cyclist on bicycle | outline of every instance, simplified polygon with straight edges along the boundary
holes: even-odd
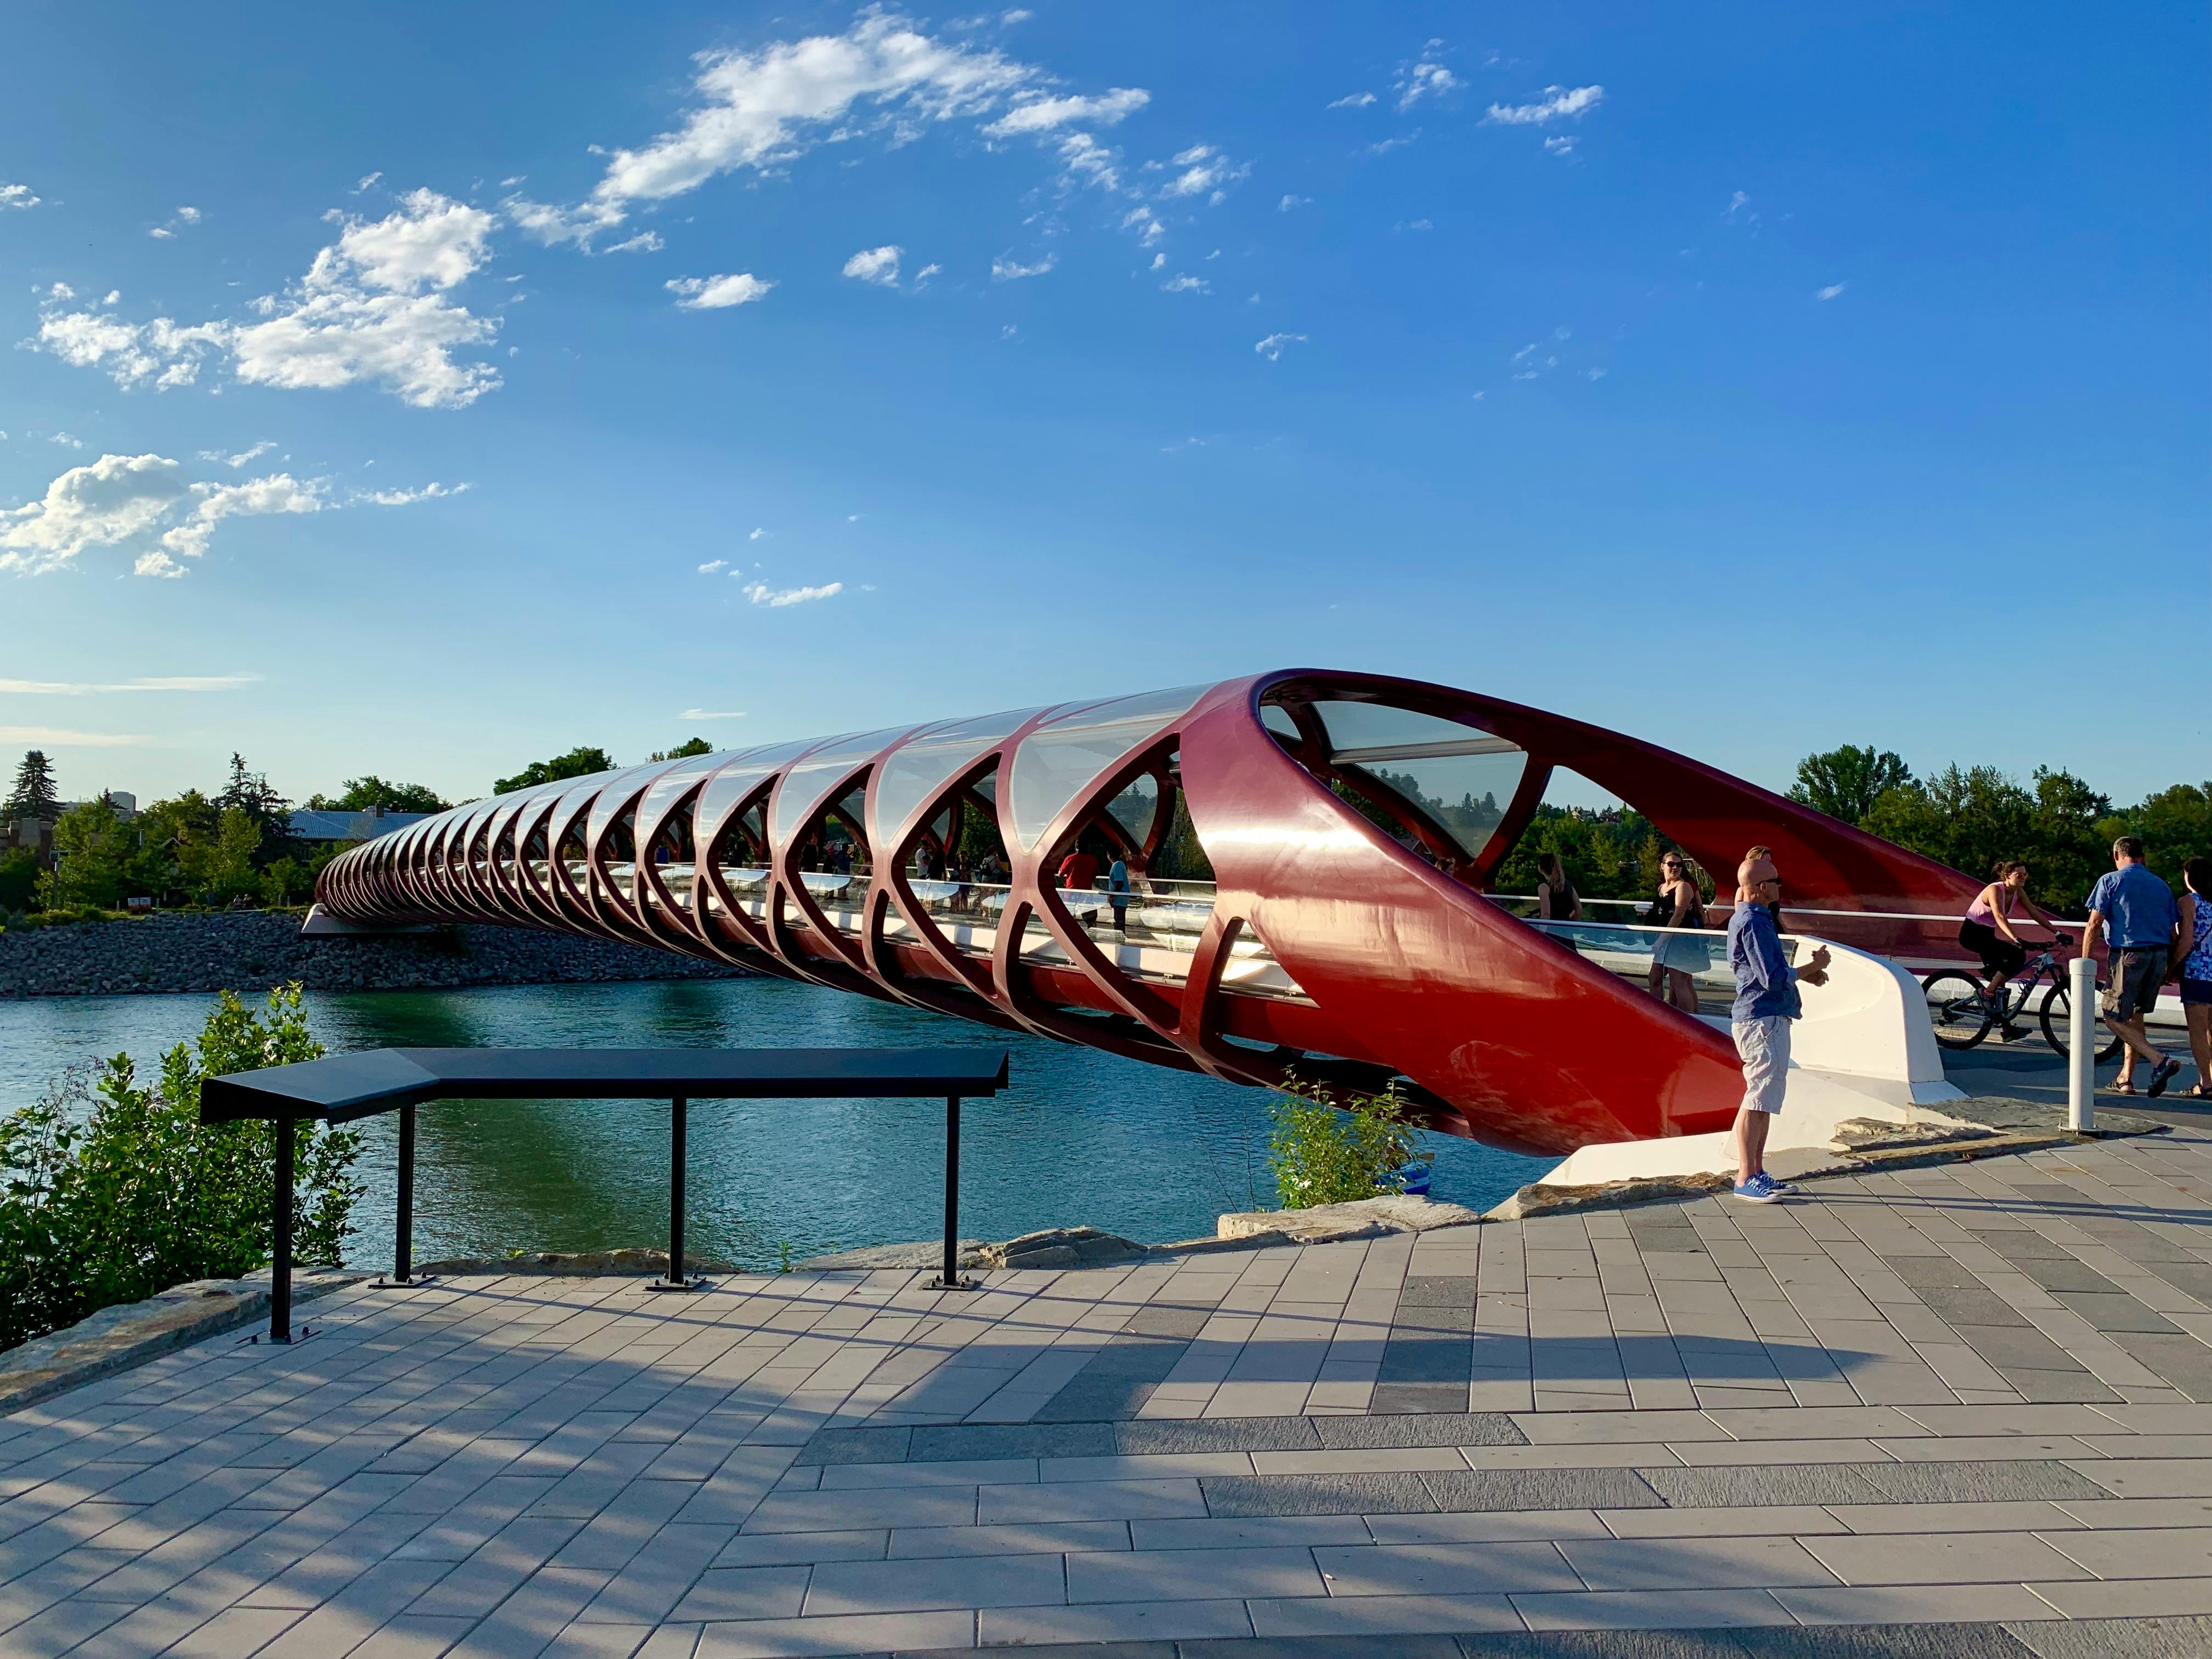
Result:
[[[2002,1036],[2008,1040],[2020,1034],[2011,1024],[2002,995],[2004,985],[2027,965],[2028,947],[2014,929],[2012,917],[2021,908],[2053,933],[2053,943],[2063,943],[2056,922],[2027,896],[2028,866],[2016,860],[1999,860],[1993,869],[1992,878],[1970,906],[1958,933],[1959,943],[1978,954],[1986,976],[1984,999],[2002,1023]]]

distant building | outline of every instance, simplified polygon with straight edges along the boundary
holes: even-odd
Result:
[[[365,842],[402,830],[433,815],[425,813],[392,811],[379,806],[356,811],[295,810],[289,817],[289,833],[295,839],[310,842]]]

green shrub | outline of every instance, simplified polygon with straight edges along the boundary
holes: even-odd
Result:
[[[1419,1131],[1407,1121],[1407,1105],[1392,1087],[1381,1095],[1351,1094],[1341,1106],[1327,1089],[1291,1079],[1273,1105],[1269,1163],[1274,1171],[1281,1207],[1293,1209],[1366,1199],[1401,1190],[1403,1169],[1415,1156]]]
[[[233,993],[222,992],[196,1044],[179,1043],[161,1059],[158,1082],[143,1085],[128,1054],[65,1073],[38,1103],[0,1119],[0,1350],[67,1326],[103,1307],[141,1299],[192,1279],[238,1277],[269,1262],[275,1177],[275,1127],[261,1121],[204,1125],[198,1121],[200,1087],[206,1077],[319,1057],[296,984],[271,990],[264,1012],[256,1014]],[[293,1231],[298,1261],[335,1264],[342,1259],[352,1206],[362,1189],[352,1171],[361,1149],[358,1133],[301,1123],[297,1131]]]

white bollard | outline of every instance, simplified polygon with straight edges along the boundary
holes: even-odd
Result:
[[[2069,1127],[2077,1133],[2094,1129],[2098,995],[2095,983],[2096,963],[2086,953],[2069,963]]]

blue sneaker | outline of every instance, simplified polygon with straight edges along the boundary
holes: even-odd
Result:
[[[1733,1196],[1743,1201],[1765,1204],[1776,1201],[1790,1189],[1780,1185],[1763,1170],[1732,1188]]]

